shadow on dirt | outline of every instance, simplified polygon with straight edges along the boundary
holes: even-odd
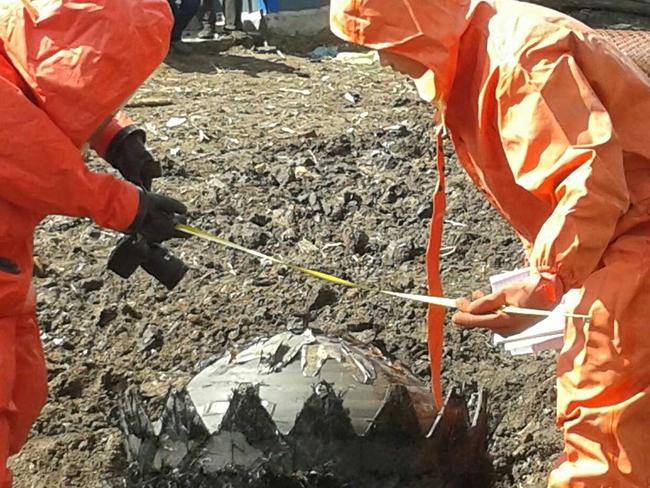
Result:
[[[260,73],[269,72],[273,72],[287,74],[295,74],[302,77],[308,77],[308,75],[293,67],[281,62],[269,59],[262,59],[250,56],[220,53],[214,51],[209,54],[204,51],[198,52],[187,55],[170,54],[165,61],[165,64],[181,72],[188,73],[214,74],[224,70],[231,71],[240,71],[252,77],[259,77]]]

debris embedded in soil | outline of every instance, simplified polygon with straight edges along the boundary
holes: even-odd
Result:
[[[314,287],[307,300],[308,310],[313,311],[318,310],[326,306],[335,304],[338,298],[338,294],[333,288],[328,285],[322,285],[322,284]]]
[[[313,334],[308,330],[302,334],[284,333],[259,341],[237,353],[228,353],[202,371],[182,391],[172,391],[167,397],[159,424],[151,422],[134,390],[127,392],[121,407],[121,426],[130,463],[127,486],[150,487],[172,486],[263,487],[285,487],[287,483],[298,482],[304,473],[312,473],[312,479],[304,486],[315,487],[327,482],[332,486],[377,487],[478,488],[491,486],[492,468],[485,451],[487,439],[487,403],[482,394],[477,395],[472,420],[464,399],[457,393],[450,393],[443,409],[437,416],[428,387],[403,367],[390,362],[376,349],[346,341]]]

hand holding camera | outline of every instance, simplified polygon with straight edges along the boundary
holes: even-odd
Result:
[[[129,278],[139,266],[170,290],[178,284],[188,270],[187,266],[163,247],[160,243],[175,237],[188,237],[183,233],[177,230],[175,225],[185,222],[186,207],[180,202],[170,197],[151,192],[141,189],[138,212],[125,237],[121,239],[109,257],[108,268],[123,278]]]
[[[176,224],[185,223],[185,215],[187,212],[185,205],[173,198],[143,190],[140,190],[140,198],[138,212],[133,222],[129,228],[127,233],[139,234],[148,241],[154,243],[159,243],[175,237],[181,238],[187,235],[176,229]]]

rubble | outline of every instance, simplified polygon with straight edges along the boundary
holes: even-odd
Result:
[[[318,310],[326,306],[335,304],[338,298],[338,294],[330,285],[319,284],[315,286],[307,299],[308,310],[315,311],[313,310]]]

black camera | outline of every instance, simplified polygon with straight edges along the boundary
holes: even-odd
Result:
[[[169,251],[159,244],[149,242],[139,236],[124,236],[119,242],[108,258],[108,268],[123,278],[129,278],[139,266],[170,290],[177,285],[188,271],[188,267],[178,258],[172,255]]]

